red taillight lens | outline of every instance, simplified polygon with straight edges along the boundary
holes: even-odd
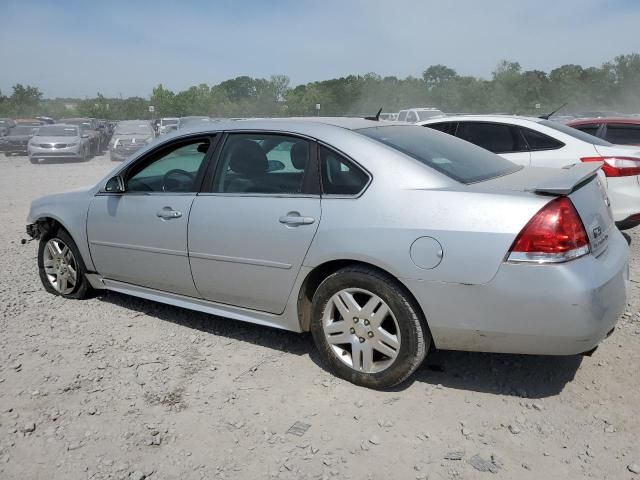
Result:
[[[640,158],[632,157],[613,157],[600,156],[596,157],[587,157],[581,158],[581,162],[604,162],[602,168],[603,171],[607,177],[614,177],[633,176],[640,175]]]
[[[508,260],[513,261],[544,263],[551,262],[564,262],[589,253],[589,240],[585,229],[580,218],[571,201],[566,197],[560,197],[550,202],[537,213],[522,230],[513,243]]]

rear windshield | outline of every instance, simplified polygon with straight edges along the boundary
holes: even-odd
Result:
[[[538,123],[561,132],[572,137],[595,145],[604,146],[611,146],[611,143],[599,138],[589,134],[581,131],[575,128],[562,124],[558,122],[547,120],[542,120],[538,122]]]
[[[378,141],[407,155],[461,183],[469,184],[486,180],[515,172],[522,167],[472,144],[458,139],[449,135],[419,126],[409,126],[385,126],[360,129],[356,131],[366,136]]]

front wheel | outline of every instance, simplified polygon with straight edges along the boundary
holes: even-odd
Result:
[[[38,264],[40,277],[45,290],[53,294],[67,298],[82,299],[89,296],[92,289],[85,275],[86,269],[76,245],[66,231],[60,229],[53,232],[46,233],[40,240],[38,252]]]
[[[320,285],[314,294],[312,312],[311,331],[317,347],[324,362],[333,373],[355,384],[371,388],[389,388],[405,380],[419,367],[426,355],[431,339],[426,323],[416,302],[401,284],[388,275],[369,267],[354,266],[344,268],[327,277]]]

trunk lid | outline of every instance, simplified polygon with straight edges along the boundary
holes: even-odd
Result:
[[[597,256],[606,249],[611,231],[615,226],[608,196],[603,182],[598,174],[600,170],[600,163],[586,163],[570,165],[562,169],[551,168],[526,167],[512,174],[486,181],[481,183],[483,189],[494,190],[503,190],[527,192],[552,198],[558,196],[568,196],[571,200],[582,221],[589,238],[591,251]]]

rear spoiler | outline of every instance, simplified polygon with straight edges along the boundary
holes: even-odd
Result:
[[[590,162],[588,163],[582,163],[572,164],[564,167],[555,173],[551,173],[546,177],[536,179],[535,186],[527,187],[526,190],[534,193],[560,195],[568,195],[581,186],[589,181],[592,177],[596,176],[598,171],[602,167],[602,162]]]

